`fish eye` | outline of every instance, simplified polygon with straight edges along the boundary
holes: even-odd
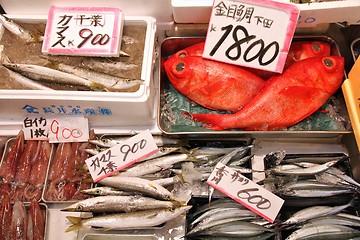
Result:
[[[323,62],[325,65],[325,66],[329,67],[333,67],[334,65],[333,61],[329,58],[325,58],[323,61]]]
[[[77,211],[81,211],[83,208],[83,206],[82,205],[78,205],[76,208]]]
[[[321,47],[319,43],[313,43],[312,45],[312,49],[317,52],[319,52],[321,49]]]
[[[102,194],[101,193],[101,190],[99,189],[98,189],[94,192],[98,195]]]
[[[179,72],[183,71],[185,67],[185,66],[184,62],[180,62],[176,64],[176,71]]]

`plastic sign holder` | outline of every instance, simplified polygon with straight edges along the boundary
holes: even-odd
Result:
[[[358,148],[360,151],[360,58],[358,58],[355,63],[348,75],[348,79],[346,79],[342,85],[342,89],[346,105],[348,110],[351,123],[354,133]]]
[[[275,72],[282,73],[289,48],[296,28],[299,15],[299,10],[296,5],[264,0],[215,0],[213,6],[206,39],[203,57],[232,64]]]
[[[42,49],[43,54],[62,55],[99,56],[119,57],[122,36],[124,16],[120,8],[106,8],[94,7],[90,8],[72,7],[58,7],[52,6],[49,11],[48,17]]]

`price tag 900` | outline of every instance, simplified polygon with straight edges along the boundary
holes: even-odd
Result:
[[[284,202],[284,200],[275,195],[264,188],[258,185],[250,180],[231,168],[221,163],[218,163],[215,168],[215,169],[208,178],[207,183],[211,186],[225,194],[254,212],[270,222],[273,223]]]
[[[263,0],[215,0],[214,3],[206,39],[203,57],[232,64],[238,65],[281,73],[283,69],[287,55],[296,26],[299,15],[299,10],[295,5]]]
[[[132,137],[120,144],[118,144],[90,158],[85,161],[92,177],[93,181],[97,182],[106,177],[111,175],[116,172],[129,166],[137,161],[145,158],[159,150],[154,140],[150,131],[148,130],[143,132],[136,135]]]

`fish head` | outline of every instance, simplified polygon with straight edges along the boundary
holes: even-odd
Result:
[[[79,203],[75,203],[71,205],[60,210],[63,211],[78,212],[79,212],[83,211],[84,207],[83,204]]]
[[[321,71],[323,75],[324,87],[328,93],[333,94],[334,94],[341,85],[343,80],[344,74],[344,59],[343,57],[333,56],[329,56],[325,57],[322,57],[321,60],[322,67]]]
[[[194,44],[175,53],[173,56],[176,57],[180,58],[188,56],[202,56],[204,49],[205,42],[199,42],[201,43]]]
[[[295,62],[297,62],[304,59],[312,57],[319,57],[330,56],[331,52],[331,47],[329,43],[317,41],[299,41],[297,42],[293,42],[291,45],[289,52],[289,57]]]
[[[202,57],[193,56],[184,57],[170,58],[164,63],[165,70],[170,82],[176,90],[185,95],[186,95],[197,89],[202,88],[206,83],[205,79],[208,74],[207,69],[203,62]]]

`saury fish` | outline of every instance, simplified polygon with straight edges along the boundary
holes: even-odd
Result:
[[[33,35],[28,31],[24,29],[24,28],[17,24],[12,20],[8,18],[2,14],[0,14],[0,22],[6,29],[19,38],[23,40],[27,43],[38,41],[42,40],[42,37],[37,37]]]
[[[246,130],[272,130],[291,126],[299,122],[313,113],[321,107],[336,91],[341,86],[344,70],[344,59],[341,57],[333,56],[331,57],[315,57],[303,60],[294,64],[285,71],[282,75],[274,76],[268,80],[258,95],[253,98],[243,109],[233,114],[190,114],[193,119],[203,123],[209,128],[216,130],[238,128]]]
[[[197,56],[190,56],[181,58],[169,58],[164,64],[167,75],[171,83],[176,90],[190,99],[206,108],[217,110],[238,111],[253,98],[261,89],[266,82],[259,77],[241,67],[210,60],[207,60]]]

